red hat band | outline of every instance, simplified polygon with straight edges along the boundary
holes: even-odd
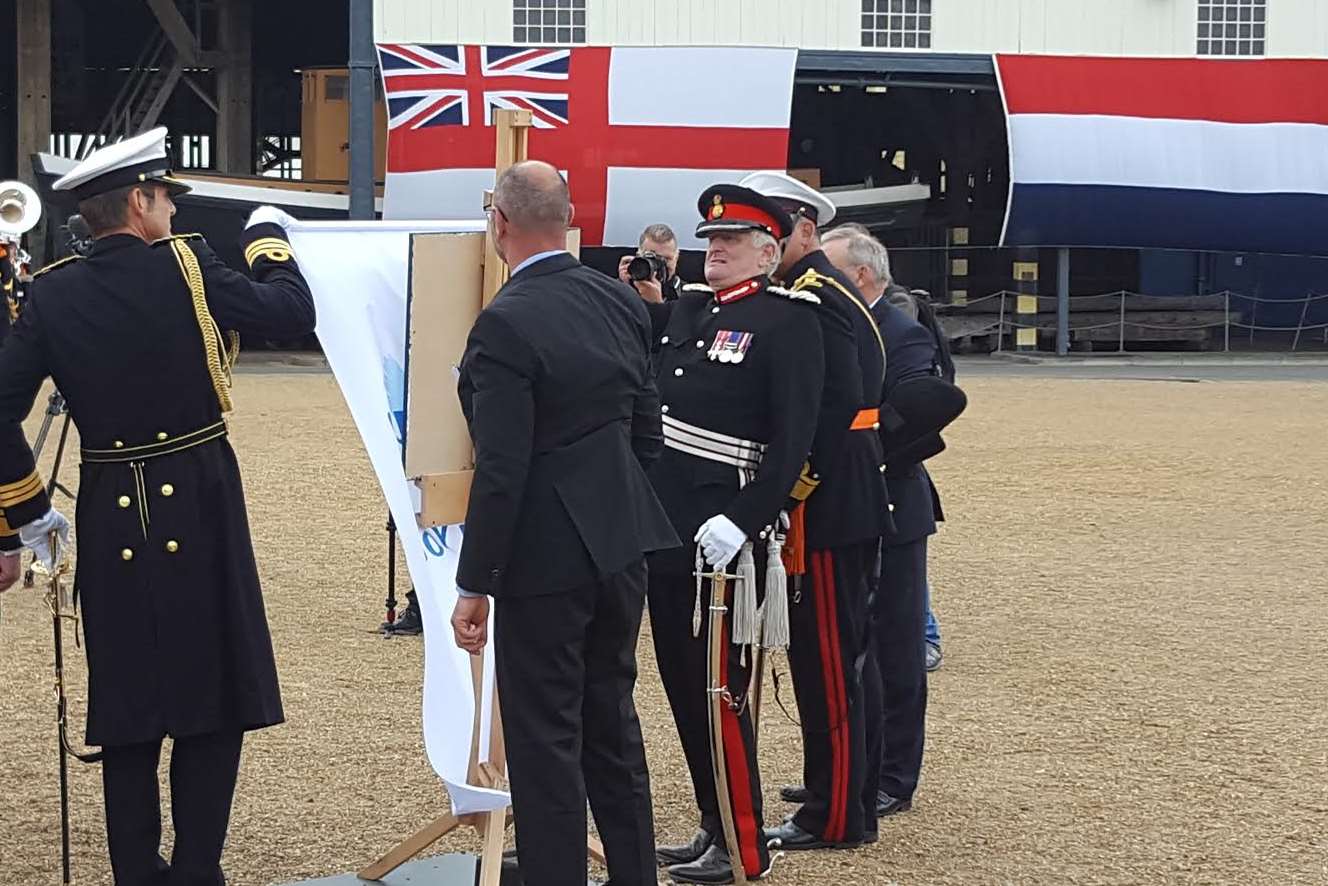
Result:
[[[779,230],[780,226],[773,216],[754,206],[735,203],[716,203],[709,214],[709,220],[740,221],[751,222],[761,226],[771,233]]]

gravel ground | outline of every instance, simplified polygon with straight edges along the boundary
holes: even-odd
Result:
[[[1323,444],[1328,388],[1311,382],[1171,382],[1098,379],[973,377],[966,384],[972,404],[933,466],[950,518],[931,548],[934,600],[945,640],[946,663],[931,679],[928,757],[914,812],[883,822],[881,843],[865,850],[785,856],[775,867],[774,883],[983,884],[1328,883],[1328,602],[1325,598],[1328,450]],[[383,503],[334,381],[324,374],[241,374],[232,435],[242,460],[289,723],[250,737],[225,862],[234,886],[262,886],[355,869],[446,808],[439,782],[424,760],[419,722],[422,643],[375,636],[385,584]],[[37,593],[15,590],[4,597],[0,639],[0,885],[59,883],[59,833],[49,625]],[[638,703],[645,728],[660,837],[682,838],[694,824],[686,773],[647,639],[643,635]],[[108,885],[98,770],[75,763],[71,775],[75,880]],[[768,819],[783,813],[777,787],[800,777],[797,730],[770,705],[761,746]],[[76,735],[85,709],[82,654],[69,653]],[[475,838],[457,833],[441,849],[474,850]]]

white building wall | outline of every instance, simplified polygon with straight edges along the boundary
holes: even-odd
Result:
[[[1007,52],[1115,55],[1195,55],[1197,0],[933,0],[932,52],[974,53]],[[588,43],[599,45],[744,45],[861,50],[861,0],[592,0],[587,0]],[[512,43],[512,0],[375,0],[375,32],[379,41],[494,44]],[[1328,0],[1268,0],[1267,56],[1328,58]]]

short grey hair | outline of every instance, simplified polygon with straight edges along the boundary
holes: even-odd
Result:
[[[845,242],[849,260],[854,264],[866,267],[883,286],[889,286],[892,280],[891,276],[888,250],[881,242],[857,225],[841,225],[825,234],[822,239],[822,244],[841,240]]]
[[[768,245],[774,246],[774,256],[770,265],[760,268],[763,274],[768,275],[773,274],[779,267],[782,257],[782,252],[778,240],[771,234],[763,230],[752,230],[752,243],[759,250]]]
[[[569,190],[566,181],[554,167],[539,161],[527,161],[517,164],[504,171],[497,181],[493,196],[493,204],[501,209],[508,221],[519,228],[531,230],[551,230],[567,227],[571,217]]]
[[[665,224],[651,224],[643,230],[638,242],[638,247],[643,246],[647,240],[662,244],[672,242],[676,242],[677,238],[672,228]]]

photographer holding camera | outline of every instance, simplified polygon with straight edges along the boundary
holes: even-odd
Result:
[[[620,260],[618,275],[622,281],[633,286],[647,302],[659,303],[677,299],[681,291],[682,283],[676,273],[679,251],[677,240],[673,230],[665,224],[652,224],[643,231],[639,240],[638,249],[634,256],[625,256]]]

